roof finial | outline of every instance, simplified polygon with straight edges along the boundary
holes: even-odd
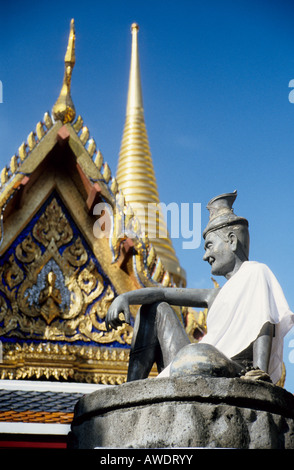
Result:
[[[74,105],[70,94],[71,80],[73,68],[75,64],[75,34],[74,19],[72,19],[70,25],[70,30],[68,44],[64,60],[65,64],[65,71],[64,76],[63,83],[60,94],[56,102],[53,107],[52,112],[53,116],[56,121],[60,119],[63,123],[72,122],[74,119],[76,114]]]
[[[139,60],[138,45],[138,35],[139,27],[137,23],[134,23],[131,25],[132,41],[131,64],[130,69],[129,86],[128,90],[127,111],[127,115],[134,114],[143,114],[143,102],[141,85],[140,70]]]

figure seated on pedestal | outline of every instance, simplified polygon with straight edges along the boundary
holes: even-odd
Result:
[[[174,288],[146,288],[128,292],[117,297],[113,302],[107,314],[106,321],[107,328],[116,328],[124,322],[118,315],[123,312],[126,323],[130,322],[129,305],[141,305],[135,320],[128,372],[128,381],[147,378],[154,363],[156,363],[160,376],[177,375],[181,368],[187,373],[187,366],[192,371],[210,370],[211,375],[236,376],[242,375],[241,369],[248,369],[244,377],[269,380],[276,384],[281,377],[283,360],[283,338],[294,324],[294,315],[290,310],[279,283],[269,268],[264,264],[248,260],[249,254],[249,233],[247,220],[234,214],[232,207],[237,195],[235,192],[216,197],[209,202],[207,207],[210,213],[209,223],[204,231],[205,251],[204,260],[210,262],[212,275],[225,276],[227,281],[222,288],[204,289]],[[207,333],[201,340],[192,347],[189,339],[171,305],[208,308]],[[215,363],[221,363],[224,356],[228,365],[220,372],[213,368]]]

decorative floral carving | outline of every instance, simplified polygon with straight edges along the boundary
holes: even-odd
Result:
[[[2,268],[1,271],[3,274],[4,285],[8,286],[10,290],[14,288],[16,286],[21,283],[21,282],[24,278],[24,272],[23,272],[15,261],[15,258],[13,254],[12,254]]]
[[[45,246],[48,246],[51,240],[54,240],[57,247],[64,245],[70,241],[73,236],[73,232],[60,206],[55,198],[54,198],[48,206],[35,225],[33,229],[33,236],[41,243]]]
[[[29,234],[16,248],[15,253],[18,259],[19,260],[24,263],[30,263],[40,256],[41,252],[41,250],[39,246],[34,242],[31,235]]]
[[[81,240],[79,236],[74,242],[74,243],[65,249],[63,254],[72,266],[78,267],[81,266],[85,264],[88,258],[87,252],[86,252]]]
[[[104,319],[115,292],[108,279],[101,271],[97,262],[80,236],[75,235],[69,220],[57,198],[53,197],[33,226],[30,232],[15,248],[15,255],[11,254],[0,270],[0,290],[4,294],[0,298],[0,334],[27,339],[41,339],[71,342],[80,341],[105,344],[110,343],[130,344],[132,333],[131,328],[127,325],[114,332],[107,332]]]

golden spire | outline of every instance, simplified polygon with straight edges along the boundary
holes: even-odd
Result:
[[[140,222],[142,230],[147,234],[155,248],[165,267],[172,274],[183,278],[182,272],[171,241],[166,229],[166,224],[161,210],[157,211],[149,211],[149,218],[148,215],[148,206],[150,210],[150,203],[160,204],[157,186],[145,123],[140,74],[138,46],[138,36],[139,26],[134,22],[131,27],[132,39],[132,46],[127,105],[126,112],[126,118],[120,152],[117,171],[117,181],[125,199],[126,203],[130,204]],[[160,234],[167,234],[166,236],[157,236]]]
[[[134,114],[143,116],[143,104],[141,84],[140,73],[139,59],[138,46],[138,35],[139,27],[137,23],[133,23],[131,27],[132,37],[132,42],[131,65],[130,72],[128,94],[126,115]]]
[[[65,64],[65,71],[64,76],[63,83],[60,94],[56,102],[53,107],[52,112],[55,121],[60,120],[64,123],[71,122],[74,120],[76,114],[74,105],[70,94],[71,80],[73,68],[75,64],[75,34],[74,19],[72,19],[70,25],[70,30],[68,44],[64,60]]]

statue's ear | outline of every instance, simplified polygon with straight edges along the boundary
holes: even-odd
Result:
[[[233,231],[228,234],[229,243],[230,243],[231,250],[235,252],[237,250],[238,240],[238,239],[235,233]]]

